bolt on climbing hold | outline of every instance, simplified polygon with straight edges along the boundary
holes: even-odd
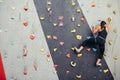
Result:
[[[57,48],[54,48],[53,51],[56,52],[57,50]]]
[[[54,70],[53,73],[56,74],[57,74],[57,70]]]
[[[56,27],[57,25],[57,23],[53,23],[53,26]]]
[[[104,56],[107,56],[109,54],[105,53],[104,52]]]
[[[104,69],[103,72],[106,73],[110,70],[107,69]]]
[[[24,66],[24,69],[23,74],[26,75],[28,74],[26,73],[28,73],[26,68]]]
[[[23,24],[26,28],[28,26],[28,22],[26,21],[24,21]]]
[[[112,41],[110,41],[108,42],[110,46],[113,44]]]
[[[92,49],[95,53],[97,50],[96,48],[92,48]]]
[[[51,57],[50,54],[47,54],[47,61],[49,62]]]
[[[80,53],[76,55],[78,56],[76,57],[80,58],[82,55],[82,53]]]
[[[114,30],[113,28],[113,32],[116,33],[119,31],[115,28]]]
[[[55,69],[59,67],[58,66],[57,64],[54,64],[54,67]]]
[[[23,50],[23,56],[27,56],[27,53],[28,51],[26,47],[24,47]]]
[[[66,70],[66,74],[69,74],[71,72],[68,70]]]
[[[34,68],[36,72],[38,68],[38,64],[36,63],[34,63]]]
[[[72,7],[76,6],[76,5],[75,1],[72,1],[71,4]]]
[[[73,29],[69,32],[74,33],[76,32],[76,29]]]
[[[93,3],[92,2],[91,7],[96,7],[96,5],[97,4]]]
[[[59,43],[62,47],[64,44],[64,42],[59,42]]]
[[[31,33],[33,34],[30,34],[29,38],[32,40],[36,39],[35,38],[35,34]]]
[[[59,16],[58,19],[60,21],[61,21],[65,18],[63,16]]]
[[[111,8],[111,4],[107,4],[107,7],[110,8]]]
[[[114,9],[113,14],[116,15],[116,11]]]
[[[49,1],[47,1],[47,5],[51,5],[52,3]]]
[[[114,58],[113,56],[114,60],[118,60],[118,56],[114,56]]]
[[[73,52],[75,50],[73,46],[71,49]]]
[[[80,9],[79,8],[75,10],[77,11],[75,12],[80,13]]]
[[[85,20],[84,15],[81,19],[82,22],[86,21]]]
[[[28,6],[24,6],[24,10],[27,11],[28,11]]]
[[[110,16],[108,19],[109,24],[111,22],[112,18]]]
[[[57,36],[53,36],[53,39],[56,40],[59,38]]]
[[[40,18],[41,22],[42,21],[46,18],[42,16]]]
[[[45,51],[45,48],[41,48],[40,51],[43,52]]]
[[[51,39],[51,35],[47,35],[46,37],[47,39]]]
[[[80,35],[76,35],[76,39],[78,40],[82,40],[82,36]]]
[[[76,66],[76,63],[73,61],[71,61],[70,64],[73,68],[74,67]]]
[[[71,56],[68,52],[66,55],[67,58],[70,58]]]
[[[81,75],[76,75],[76,78],[80,79],[81,77]]]
[[[63,27],[63,22],[60,22],[59,25],[61,27]]]
[[[11,7],[12,10],[15,10],[17,8],[15,7]]]
[[[80,27],[80,24],[78,22],[77,27]]]
[[[75,21],[75,17],[72,17],[71,20],[73,23]]]
[[[49,7],[47,7],[47,11],[50,12],[52,9]]]

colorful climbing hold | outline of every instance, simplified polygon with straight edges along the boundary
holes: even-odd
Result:
[[[80,24],[78,22],[77,27],[80,27]]]
[[[75,1],[72,1],[71,4],[72,7],[76,6],[76,5]]]
[[[51,57],[50,54],[47,54],[47,61],[49,62]]]
[[[68,70],[66,70],[66,74],[69,74],[71,72]]]
[[[71,61],[70,64],[73,68],[74,67],[76,66],[76,63],[73,61]]]
[[[42,16],[40,18],[41,22],[42,21],[46,18]]]
[[[63,16],[59,16],[58,19],[60,21],[61,21],[65,18]]]
[[[45,51],[45,48],[41,48],[40,51],[43,52]]]
[[[27,48],[23,48],[23,56],[27,56],[27,52],[28,52]]]
[[[81,75],[76,75],[76,78],[80,79],[81,77]]]
[[[54,64],[54,67],[55,69],[59,67],[58,66],[57,64]]]
[[[72,17],[71,20],[72,21],[74,22],[75,21],[75,17]]]
[[[82,36],[80,35],[76,35],[76,39],[78,40],[82,40]]]
[[[82,22],[86,21],[85,20],[84,15],[81,19]]]
[[[76,55],[78,56],[76,57],[80,58],[82,55],[82,53],[80,53]]]
[[[26,21],[24,21],[23,24],[26,28],[28,26],[28,22]]]
[[[114,60],[118,60],[118,56],[114,56],[114,58],[113,56]]]
[[[62,47],[64,44],[64,42],[59,42],[59,43]]]
[[[75,12],[80,13],[80,9],[79,8],[75,10],[77,11]]]
[[[70,53],[67,53],[66,56],[68,58],[72,57],[71,56]]]
[[[91,51],[91,48],[87,48],[87,51]]]
[[[76,32],[76,29],[73,29],[69,32],[74,33]]]
[[[47,35],[46,37],[47,39],[51,39],[51,35]]]
[[[47,11],[50,12],[52,9],[49,7],[47,7]]]
[[[73,52],[75,50],[73,46],[71,49]]]
[[[97,4],[93,3],[92,2],[91,7],[96,7],[96,5]]]
[[[110,46],[113,44],[112,41],[110,41],[108,42]]]
[[[57,23],[53,23],[53,26],[56,27],[57,25]]]
[[[29,38],[32,40],[36,39],[35,38],[35,36],[32,32],[32,34],[30,34]]]
[[[110,70],[107,69],[104,69],[103,72],[106,73]]]
[[[53,39],[56,40],[59,38],[57,36],[53,36]]]
[[[24,68],[23,74],[26,75],[28,74],[26,73],[28,73],[26,68]]]
[[[34,63],[34,68],[36,72],[38,68],[38,64],[36,63]]]
[[[57,50],[57,48],[54,48],[53,51],[56,52]]]
[[[24,10],[27,11],[28,11],[28,6],[24,6]]]
[[[49,5],[53,4],[49,1],[47,1],[47,4]]]
[[[61,27],[63,27],[63,22],[60,22],[59,25]]]
[[[118,31],[117,28],[113,29],[114,34],[115,33],[119,32]]]

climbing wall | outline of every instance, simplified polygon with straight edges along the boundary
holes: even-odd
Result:
[[[109,69],[104,59],[102,63],[104,64],[103,66],[99,68],[95,66],[95,62],[98,55],[96,49],[97,48],[91,48],[91,50],[86,48],[83,52],[77,55],[75,53],[73,50],[73,46],[75,46],[79,47],[80,43],[84,40],[88,38],[88,36],[92,35],[90,28],[82,11],[77,1],[66,1],[62,0],[60,1],[58,0],[54,1],[34,0],[35,5],[39,16],[40,18],[41,23],[43,27],[44,34],[45,34],[50,51],[51,54],[53,59],[58,76],[60,80],[76,80],[81,79],[85,80],[90,79],[90,80],[94,79],[107,80],[113,80],[113,78]],[[43,5],[40,5],[41,4]],[[54,7],[55,6],[57,7]],[[43,9],[40,9],[41,8]],[[102,77],[103,76],[105,77]]]
[[[119,53],[120,35],[119,36],[120,30],[119,25],[120,11],[120,0],[82,0],[19,0],[0,0],[0,80],[89,80],[119,80],[120,78],[119,73],[120,75],[119,64],[120,62],[119,57],[120,57]],[[82,41],[89,38],[89,36],[92,36],[91,29],[93,25],[98,26],[101,20],[105,20],[108,23],[107,17],[112,17],[113,21],[112,27],[108,35],[106,43],[106,48],[104,58],[102,61],[103,67],[96,67],[95,62],[98,55],[97,53],[98,49],[96,47],[90,48],[86,48],[78,55],[76,55],[73,49],[73,45],[79,47]]]

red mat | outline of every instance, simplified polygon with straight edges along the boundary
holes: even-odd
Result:
[[[0,52],[0,80],[6,80],[6,78],[3,65],[2,61],[2,57]]]

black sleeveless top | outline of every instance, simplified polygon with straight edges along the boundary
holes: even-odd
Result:
[[[106,39],[107,34],[106,27],[104,27],[104,29],[102,31],[98,32],[98,36],[102,37],[102,38]]]

